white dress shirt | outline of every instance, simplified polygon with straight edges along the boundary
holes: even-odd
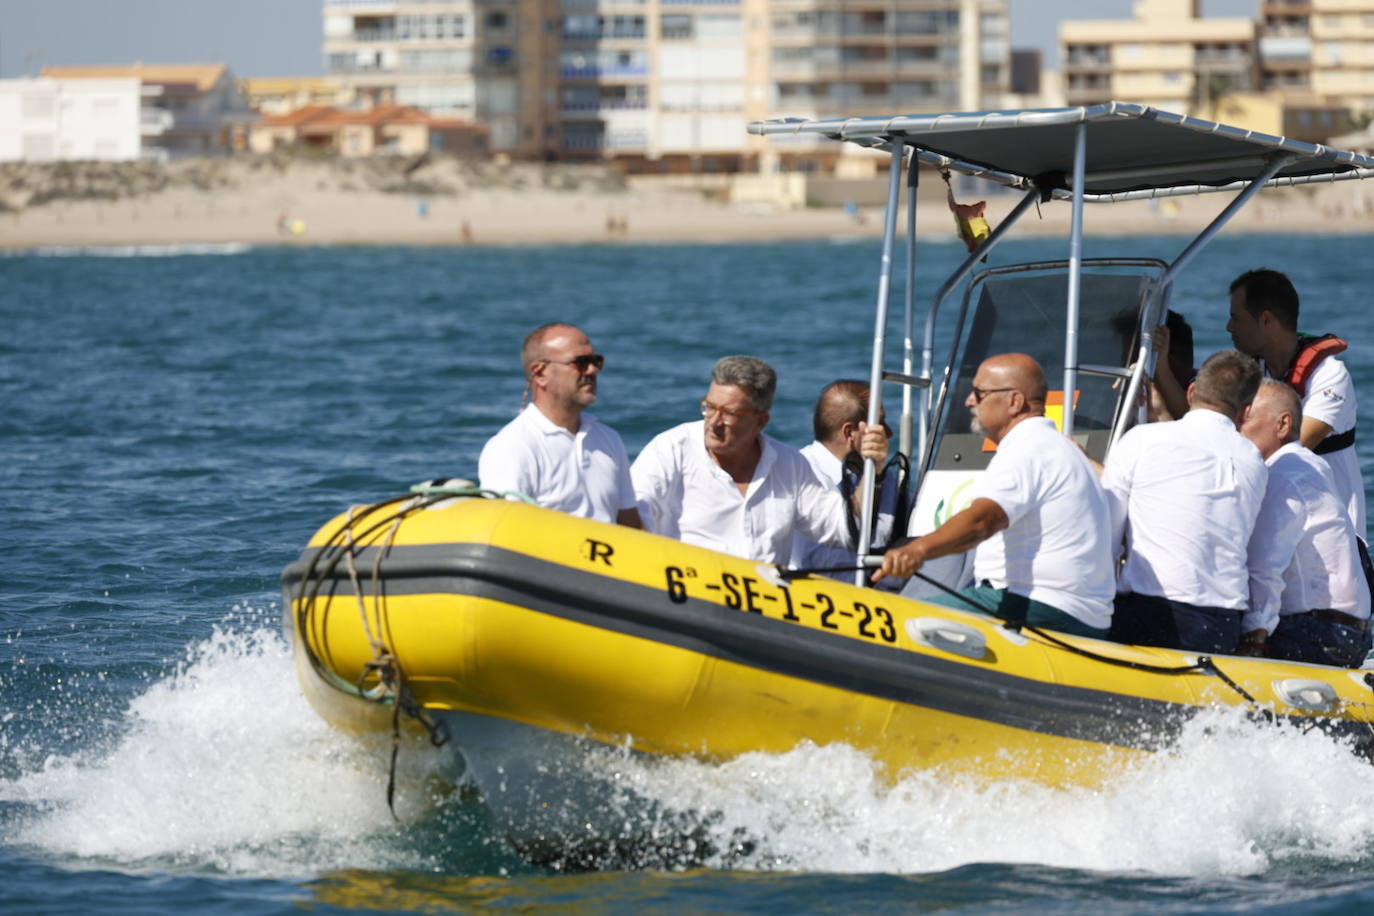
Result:
[[[1238,433],[1233,420],[1213,410],[1195,406],[1179,420],[1141,425],[1129,430],[1108,454],[1102,479],[1111,512],[1111,543],[1118,559],[1125,548],[1126,562],[1120,574],[1119,591],[1166,598],[1200,607],[1240,610],[1249,607],[1249,593],[1246,551],[1266,488],[1267,471],[1258,449]]]
[[[852,549],[823,545],[800,533],[794,533],[790,564],[795,569],[833,569],[858,566],[857,553]],[[899,496],[894,473],[880,477],[875,500],[875,520],[872,545],[886,545],[891,538],[894,513]],[[800,449],[801,455],[806,459],[817,479],[831,486],[844,497],[841,485],[844,464],[821,441],[814,441]],[[825,574],[835,579],[852,582],[854,578],[853,571],[837,571]],[[891,590],[900,589],[903,580],[889,577],[879,583]]]
[[[846,506],[836,489],[820,481],[799,451],[765,435],[759,435],[763,450],[745,494],[706,450],[704,421],[690,421],[661,433],[648,443],[632,465],[631,472],[642,520],[649,530],[692,544],[764,562],[785,565],[790,561],[794,529],[821,543],[837,547],[850,546]]]
[[[479,459],[479,477],[482,488],[499,491],[516,491],[532,498],[541,506],[600,521],[614,523],[620,511],[634,507],[635,503],[627,455],[620,435],[588,413],[582,412],[576,435],[550,421],[533,403],[529,405],[485,444]]]
[[[1347,432],[1355,427],[1357,418],[1356,392],[1349,371],[1341,360],[1328,356],[1317,364],[1308,380],[1302,406],[1304,416],[1327,424],[1335,435]],[[1366,538],[1366,513],[1364,484],[1356,450],[1354,446],[1320,456],[1331,468],[1338,496],[1345,506],[1359,536]]]
[[[1370,617],[1370,596],[1345,504],[1338,498],[1329,465],[1298,442],[1290,443],[1275,451],[1266,462],[1269,472],[1267,489],[1249,546],[1249,565],[1251,608],[1243,620],[1244,631],[1263,629],[1272,633],[1282,614],[1302,613],[1317,609],[1335,610],[1359,618]]]
[[[974,564],[975,579],[1049,605],[1093,627],[1105,629],[1110,625],[1115,586],[1110,546],[1107,539],[1109,516],[1105,494],[1087,457],[1055,427],[1048,417],[1021,419],[1002,439],[985,472],[973,486],[972,497],[994,500],[1006,514],[1010,526],[977,546]]]

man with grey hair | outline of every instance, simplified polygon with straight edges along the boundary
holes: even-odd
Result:
[[[1302,444],[1303,408],[1296,391],[1281,381],[1265,378],[1240,432],[1260,450],[1268,468],[1268,485],[1249,547],[1250,609],[1244,618],[1241,652],[1303,662],[1359,667],[1370,648],[1369,622],[1371,598],[1354,529],[1329,465]]]
[[[630,468],[641,516],[647,529],[693,544],[764,562],[784,565],[790,562],[794,530],[820,543],[838,547],[850,547],[847,507],[837,490],[820,481],[799,451],[764,434],[776,387],[776,373],[767,363],[750,356],[725,356],[714,365],[707,395],[699,404],[703,420],[686,422],[651,439]],[[861,435],[861,455],[883,464],[888,447],[882,430],[865,428]]]
[[[1234,652],[1241,637],[1241,616],[1249,605],[1247,549],[1266,488],[1267,473],[1258,449],[1238,433],[1261,379],[1257,361],[1235,350],[1225,350],[1206,359],[1186,393],[1190,410],[1179,420],[1139,425],[1126,433],[1108,455],[1101,480],[1108,498],[1112,528],[1110,541],[1117,561],[1125,554],[1110,634],[1118,641],[1204,652]]]

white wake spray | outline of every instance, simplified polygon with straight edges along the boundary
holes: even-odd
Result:
[[[307,875],[344,867],[381,868],[422,866],[416,855],[394,839],[399,829],[386,808],[387,742],[366,746],[331,729],[311,711],[298,689],[288,647],[277,632],[265,629],[246,633],[218,631],[191,651],[187,663],[129,703],[123,735],[113,746],[46,760],[41,769],[0,784],[0,799],[28,803],[33,809],[9,839],[51,855],[163,870],[173,867],[267,876]],[[421,742],[406,743],[397,812],[404,823],[427,807],[422,776],[444,763]]]

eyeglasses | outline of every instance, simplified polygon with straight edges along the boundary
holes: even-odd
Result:
[[[748,408],[736,410],[713,404],[704,398],[700,403],[700,410],[703,418],[709,418],[713,414],[719,414],[721,425],[730,426],[736,425],[743,418],[759,412]]]
[[[567,360],[545,360],[546,363],[555,363],[575,366],[579,374],[585,374],[593,367],[600,371],[604,366],[605,362],[604,354],[583,354]]]
[[[986,397],[991,394],[1019,390],[1013,387],[1008,387],[988,389],[981,389],[976,386],[971,386],[971,390],[976,404],[981,404]]]

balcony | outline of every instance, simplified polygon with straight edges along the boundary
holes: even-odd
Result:
[[[351,40],[361,42],[393,41],[397,40],[397,31],[393,28],[386,28],[382,29],[359,29],[354,31],[351,36]]]
[[[140,113],[140,133],[144,136],[154,136],[164,133],[172,127],[174,120],[173,112],[158,108],[141,108]]]
[[[575,117],[580,115],[593,116],[605,111],[620,111],[647,110],[647,99],[602,99],[597,101],[585,102],[575,102],[563,101],[561,108],[562,114],[566,117]]]
[[[1311,60],[1312,44],[1310,37],[1275,37],[1265,36],[1259,40],[1259,54],[1265,64],[1284,62],[1307,62]]]
[[[324,7],[329,10],[346,10],[358,12],[394,12],[397,5],[396,0],[324,0]]]
[[[646,38],[647,30],[643,27],[637,28],[615,28],[600,30],[565,30],[562,34],[563,41],[574,42],[596,42],[616,40],[642,40]],[[669,38],[666,34],[662,37]]]
[[[647,65],[610,65],[604,66],[593,64],[580,67],[568,66],[561,66],[558,71],[561,77],[569,79],[592,79],[620,77],[629,78],[646,76],[648,70]]]

